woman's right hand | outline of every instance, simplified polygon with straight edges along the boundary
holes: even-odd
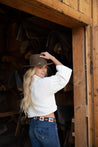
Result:
[[[53,56],[47,52],[41,52],[41,56],[39,56],[45,59],[49,59],[53,61],[55,65],[62,65],[62,63]]]
[[[41,52],[40,58],[41,57],[45,59],[48,59],[52,60],[53,57],[50,53],[46,52]]]

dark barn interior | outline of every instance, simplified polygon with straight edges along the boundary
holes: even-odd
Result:
[[[0,5],[0,147],[6,147],[4,146],[15,147],[17,146],[22,147],[31,146],[30,141],[28,136],[28,132],[29,122],[25,119],[24,115],[20,111],[20,103],[23,96],[22,90],[23,76],[26,70],[23,65],[28,64],[29,60],[29,56],[32,54],[39,53],[43,51],[47,51],[53,55],[61,61],[65,65],[72,68],[72,30],[68,28],[59,25],[26,13],[6,6],[1,4]],[[74,147],[74,137],[73,139],[72,134],[74,127],[72,121],[73,116],[74,118],[73,101],[73,78],[72,76],[67,86],[56,94],[56,101],[58,106],[58,110],[55,114],[57,119],[58,129],[61,145],[63,147]],[[54,65],[51,65],[50,70],[49,68],[48,76],[55,74],[56,70]]]

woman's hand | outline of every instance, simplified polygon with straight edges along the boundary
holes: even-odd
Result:
[[[63,64],[59,61],[53,56],[47,52],[42,52],[40,56],[41,57],[45,59],[49,59],[53,61],[55,65],[61,65]]]
[[[41,57],[45,59],[49,59],[52,60],[53,56],[47,52],[41,52],[40,58]]]

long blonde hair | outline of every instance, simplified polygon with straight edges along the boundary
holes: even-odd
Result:
[[[33,77],[35,73],[35,68],[37,67],[33,68],[34,69],[30,68],[29,71],[28,69],[24,76],[23,89],[24,97],[22,101],[21,102],[21,110],[24,111],[25,115],[27,115],[27,111],[28,107],[29,107],[33,105],[33,103],[31,99],[31,87],[30,89],[31,84],[33,81]]]

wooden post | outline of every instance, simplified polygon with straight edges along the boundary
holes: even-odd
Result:
[[[98,147],[98,0],[93,0],[92,10],[93,22],[93,38],[92,36],[93,40],[93,49],[92,47],[93,51],[93,69],[94,85],[93,89],[94,91],[94,96],[93,94],[94,102],[93,100],[94,108],[94,147]]]
[[[85,66],[85,50],[84,45],[85,47],[84,40],[84,28],[82,27],[77,28],[73,29],[72,35],[73,43],[73,76],[74,92],[74,110],[75,126],[75,147],[87,147],[87,129],[86,112],[87,107],[86,102],[86,89]]]
[[[95,147],[98,147],[98,26],[95,26],[93,29],[93,37],[94,35],[93,42],[93,69],[94,83],[94,131],[95,143]]]
[[[92,66],[93,62],[92,45],[93,45],[92,43],[93,39],[92,36],[93,38],[92,33],[92,26],[88,25],[90,26],[87,26],[85,29],[85,31],[86,35],[85,33],[86,43],[86,75],[87,79],[86,77],[87,83],[87,96],[88,112],[87,116],[88,122],[88,146],[91,147],[93,146],[94,142],[94,127],[93,129],[94,125],[94,117],[93,102],[93,71]]]

